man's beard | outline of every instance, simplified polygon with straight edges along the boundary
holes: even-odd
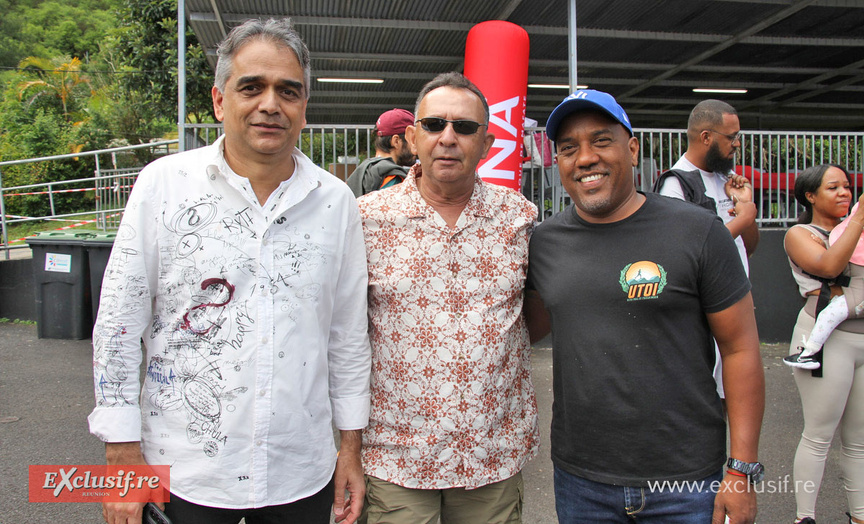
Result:
[[[717,143],[715,141],[709,148],[704,159],[709,172],[713,172],[727,174],[734,169],[735,162],[734,155],[731,159],[726,157],[721,154]]]
[[[410,148],[407,143],[408,142],[403,142],[403,145],[396,159],[396,163],[401,166],[407,167],[411,167],[415,162],[415,155],[411,152]]]

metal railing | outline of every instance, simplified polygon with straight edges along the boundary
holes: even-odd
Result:
[[[2,248],[5,252],[16,247],[11,245],[7,235],[8,225],[27,221],[66,219],[95,214],[90,223],[101,229],[116,228],[130,190],[142,165],[120,166],[119,157],[137,149],[152,148],[155,155],[170,153],[177,140],[58,156],[0,162],[0,219],[2,227]],[[794,177],[808,166],[824,163],[844,165],[853,174],[853,190],[857,196],[864,186],[864,133],[821,133],[744,131],[736,171],[752,179],[758,212],[757,222],[762,226],[789,226],[796,220],[800,211],[794,200]],[[374,154],[373,126],[366,125],[325,126],[309,124],[302,133],[297,147],[322,168],[344,180],[362,160]],[[547,142],[543,126],[527,129],[529,138],[536,135],[537,139],[525,141],[525,162],[523,166],[522,193],[540,208],[539,221],[560,211],[571,202],[560,182],[551,144]],[[658,175],[669,168],[683,155],[687,144],[686,131],[679,129],[634,129],[634,135],[640,142],[640,163],[633,171],[635,185],[642,191],[649,191]],[[2,186],[2,169],[10,166],[92,156],[95,160],[94,177],[7,187]],[[50,213],[43,216],[11,216],[6,213],[8,199],[21,197],[24,193],[47,198]],[[212,144],[223,132],[220,124],[186,125],[186,149]],[[59,196],[69,192],[93,192],[93,208],[58,214],[54,205]],[[108,169],[102,166],[105,156],[110,156]]]
[[[87,222],[103,230],[117,227],[129,193],[141,167],[118,168],[120,156],[141,149],[151,149],[151,157],[171,153],[170,146],[178,144],[176,139],[158,142],[78,153],[0,162],[0,225],[2,229],[2,249],[7,260],[11,249],[27,248],[26,244],[15,242],[23,239],[9,239],[9,225],[33,221],[50,220],[64,221],[94,215]],[[95,168],[93,177],[53,181],[7,187],[3,187],[3,173],[5,168],[43,162],[55,162],[65,160],[79,160],[93,157]],[[11,199],[25,197],[47,199],[49,213],[36,216],[8,215],[6,210]],[[92,196],[93,208],[57,213],[57,200],[71,193],[84,193]],[[110,157],[110,168],[102,169],[103,157]]]
[[[794,199],[794,182],[797,174],[810,166],[826,163],[842,165],[852,174],[852,189],[857,198],[864,187],[864,133],[838,132],[833,133],[756,131],[745,131],[742,137],[735,170],[750,179],[754,188],[754,200],[758,208],[757,221],[760,226],[788,226],[794,224],[801,210]],[[671,129],[635,129],[634,133],[641,143],[641,163],[634,171],[635,183],[640,190],[649,191],[658,174],[670,169],[686,150],[687,144],[686,131]]]

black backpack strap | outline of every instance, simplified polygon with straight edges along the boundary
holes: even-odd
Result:
[[[667,177],[673,177],[677,178],[681,186],[686,201],[696,204],[717,214],[716,202],[705,194],[706,189],[700,171],[686,171],[678,169],[671,169],[658,176],[652,188],[652,192],[659,193]]]
[[[831,280],[818,277],[808,274],[808,276],[818,280],[822,283],[815,310],[814,317],[815,318],[823,311],[828,304],[831,298]],[[816,353],[812,355],[813,359],[820,364],[818,368],[811,370],[811,376],[818,378],[823,376],[822,368],[823,358],[823,352],[821,347]]]

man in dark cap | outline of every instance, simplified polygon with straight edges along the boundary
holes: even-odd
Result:
[[[757,511],[754,484],[760,481],[765,470],[757,461],[758,443],[764,405],[764,379],[749,283],[730,235],[716,215],[695,205],[635,189],[632,170],[639,158],[639,146],[626,113],[610,94],[583,89],[567,97],[549,116],[546,134],[555,142],[561,182],[574,204],[537,226],[530,243],[525,314],[532,340],[544,336],[552,325],[554,402],[551,441],[557,511],[560,522],[569,524],[602,522],[687,523],[753,523]],[[724,412],[713,379],[714,352],[712,332],[718,342],[723,362],[730,437],[728,463]]]
[[[356,197],[400,183],[407,176],[408,168],[416,162],[416,156],[411,151],[408,143],[405,139],[405,127],[414,125],[414,115],[409,111],[402,109],[392,109],[382,114],[378,119],[374,130],[376,155],[363,161],[348,178],[346,182]]]

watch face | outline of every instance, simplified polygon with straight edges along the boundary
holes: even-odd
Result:
[[[753,470],[750,474],[750,482],[754,484],[758,483],[762,481],[764,477],[764,466],[759,463],[755,463]]]
[[[760,463],[757,462],[751,463],[744,462],[736,459],[730,458],[727,463],[727,467],[743,473],[747,476],[750,483],[755,484],[761,482],[764,477],[764,466]]]

